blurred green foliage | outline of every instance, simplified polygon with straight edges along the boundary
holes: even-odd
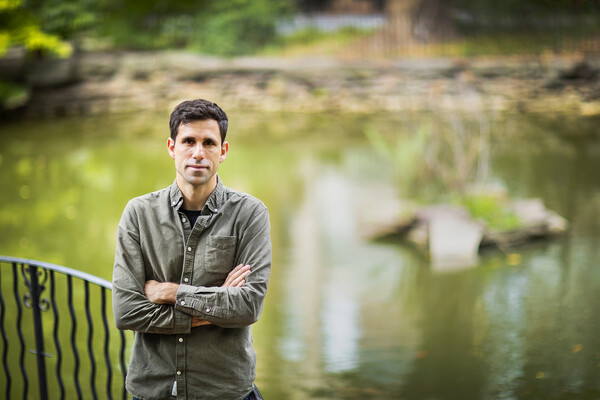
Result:
[[[345,26],[332,31],[324,31],[314,27],[306,27],[286,35],[280,35],[271,43],[264,48],[262,52],[266,54],[275,54],[283,56],[294,55],[335,54],[349,45],[351,46],[354,41],[369,37],[376,33],[376,29],[370,28],[361,28],[349,26]]]
[[[34,9],[29,2],[24,2],[21,0],[0,0],[0,57],[4,55],[11,47],[22,47],[29,52],[52,53],[63,57],[70,55],[72,49],[70,45],[62,40],[62,38],[58,35],[50,33],[44,31],[39,18]]]
[[[469,194],[455,198],[453,202],[464,207],[474,219],[483,220],[488,227],[494,231],[499,232],[507,231],[518,228],[521,224],[521,220],[513,211],[506,196],[501,196],[495,193],[479,193],[475,194]]]
[[[227,2],[219,1],[210,1],[207,5],[206,11],[198,14],[195,23],[197,29],[190,45],[194,49],[211,54],[228,55],[247,54],[252,53],[277,39],[276,27],[280,19],[289,15],[292,10],[290,1],[280,0],[232,0]]]
[[[378,154],[389,163],[389,169],[398,188],[398,193],[410,194],[411,199],[423,204],[449,203],[463,207],[475,219],[483,221],[490,230],[500,232],[511,230],[521,226],[521,221],[512,209],[511,198],[504,190],[500,190],[489,175],[490,163],[489,153],[493,136],[502,137],[505,132],[505,117],[479,110],[476,114],[463,110],[445,116],[443,112],[425,113],[412,120],[406,117],[399,121],[396,128],[385,132],[372,125],[365,127],[365,136]]]
[[[58,36],[66,40],[77,41],[81,34],[93,28],[99,21],[98,14],[95,8],[96,1],[92,0],[71,0],[67,2],[63,0],[38,0],[37,2],[33,1],[29,1],[28,3],[39,20],[41,28],[44,31]]]
[[[171,48],[188,49],[209,54],[225,56],[252,54],[264,49],[269,52],[285,51],[290,47],[324,48],[327,53],[331,53],[331,40],[339,47],[345,46],[353,39],[374,33],[354,28],[349,28],[327,33],[311,27],[283,36],[278,35],[277,27],[296,12],[299,1],[283,0],[92,0],[0,0],[0,57],[11,47],[22,47],[31,52],[55,54],[68,57],[72,46],[90,49],[112,49],[149,50]],[[510,31],[522,25],[528,30],[531,26],[531,17],[558,16],[590,13],[599,10],[598,0],[533,0],[526,2],[511,0],[499,2],[491,0],[452,0],[450,8],[463,17],[452,18],[457,29],[468,37],[478,33],[502,31],[505,15],[509,17]],[[479,48],[495,45],[477,42],[464,44],[466,53],[476,52]],[[555,22],[541,21],[546,30],[556,30]],[[435,0],[421,0],[414,3],[424,7]],[[508,42],[509,47],[522,42],[518,40]],[[586,26],[582,30],[591,30]]]
[[[0,0],[0,53],[1,57],[10,47],[24,47],[29,51],[42,51],[68,57],[71,51],[71,45],[117,49],[141,50],[171,48],[185,48],[218,55],[250,54],[275,39],[277,24],[293,11],[293,3],[285,0],[232,0],[227,2],[211,0],[71,0],[67,2],[60,0]]]
[[[346,26],[328,33],[315,28],[308,27],[297,31],[291,34],[281,38],[280,43],[284,45],[305,44],[309,44],[334,37],[338,41],[342,42],[361,37],[367,36],[373,33],[375,29],[353,27],[351,26]]]
[[[224,56],[250,54],[276,38],[277,23],[292,12],[291,2],[284,0],[234,0],[225,2],[214,0],[179,0],[166,2],[158,0],[149,1],[133,0],[99,0],[96,36],[106,41],[108,46],[113,48],[138,49],[185,48],[205,53]]]
[[[0,107],[7,109],[11,109],[21,105],[27,100],[28,96],[27,90],[24,86],[17,84],[0,80]]]

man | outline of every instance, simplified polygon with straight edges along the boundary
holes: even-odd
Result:
[[[214,103],[200,99],[180,103],[170,117],[170,137],[167,142],[168,151],[175,164],[176,180],[170,187],[132,199],[125,208],[118,229],[113,281],[113,304],[116,327],[136,331],[125,388],[137,399],[208,399],[233,400],[262,398],[253,383],[255,376],[255,357],[250,326],[259,318],[267,288],[271,264],[270,229],[268,211],[260,201],[248,195],[223,186],[217,174],[218,166],[228,155],[229,145],[225,140],[228,124],[226,113]]]

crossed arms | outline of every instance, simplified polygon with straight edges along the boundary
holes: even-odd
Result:
[[[115,322],[118,329],[160,334],[189,334],[194,327],[210,324],[225,328],[240,328],[256,322],[261,313],[271,267],[271,253],[270,230],[268,212],[264,206],[256,206],[238,229],[239,234],[233,268],[221,286],[196,286],[173,283],[169,277],[162,272],[173,259],[172,255],[167,254],[172,248],[174,253],[179,247],[175,243],[181,239],[180,233],[171,228],[168,224],[161,228],[161,234],[157,235],[154,215],[144,214],[148,208],[132,200],[127,206],[120,221],[117,236],[117,245],[113,275],[113,307]]]
[[[149,301],[155,304],[164,304],[175,305],[177,293],[180,285],[175,283],[167,282],[159,282],[155,280],[147,280],[144,288],[144,292]],[[250,265],[239,264],[228,275],[224,283],[221,287],[233,287],[238,288],[244,285],[246,276],[250,275]],[[192,315],[191,327],[193,328],[199,326],[213,324],[210,322]]]

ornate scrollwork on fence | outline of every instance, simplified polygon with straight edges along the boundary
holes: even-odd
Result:
[[[28,293],[23,294],[23,302],[26,307],[32,309],[34,302],[38,304],[39,309],[44,312],[48,311],[50,307],[50,301],[46,298],[42,298],[42,294],[46,289],[49,274],[47,269],[39,269],[25,264],[21,264],[21,272],[24,282],[28,289]],[[36,277],[33,277],[32,273],[36,273]]]

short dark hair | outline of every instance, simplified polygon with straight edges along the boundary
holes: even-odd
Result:
[[[182,102],[176,106],[171,114],[169,123],[170,129],[170,137],[175,141],[180,125],[199,120],[207,120],[212,119],[218,122],[221,139],[221,143],[224,144],[228,126],[228,118],[225,112],[215,103],[202,99],[195,99]]]

